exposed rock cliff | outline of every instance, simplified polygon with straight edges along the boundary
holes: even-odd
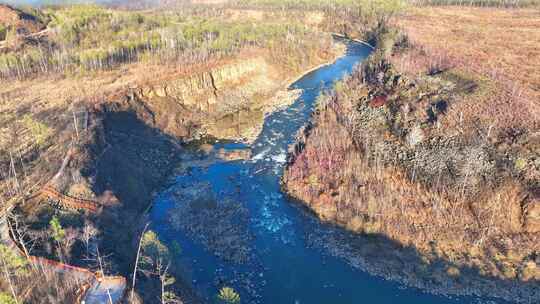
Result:
[[[285,75],[275,66],[271,64],[264,57],[256,57],[244,60],[228,62],[216,67],[189,76],[169,77],[156,83],[144,84],[132,90],[128,97],[144,105],[154,115],[153,119],[156,127],[171,135],[188,139],[209,135],[215,138],[253,140],[260,132],[265,114],[279,106],[291,102],[296,93],[288,91],[286,87],[287,79],[291,79],[293,75]],[[331,59],[322,58],[322,61]]]
[[[74,240],[95,228],[100,236],[93,236],[93,245],[103,254],[113,256],[110,273],[127,274],[132,270],[137,239],[144,223],[144,215],[152,199],[153,191],[160,187],[187,150],[192,148],[187,142],[208,136],[221,139],[253,140],[262,127],[265,114],[293,100],[294,93],[287,90],[288,82],[295,77],[293,70],[272,62],[265,50],[251,48],[236,59],[218,59],[200,65],[182,68],[154,66],[148,67],[149,75],[141,75],[142,67],[122,73],[113,71],[75,81],[71,79],[47,79],[40,82],[34,81],[32,91],[27,90],[28,81],[22,81],[0,91],[0,110],[0,196],[14,197],[24,202],[18,212],[24,214],[31,231],[40,240],[34,248],[34,255],[55,258],[60,250],[65,262],[83,267],[91,267],[81,255],[89,250],[80,242],[72,242],[61,249],[46,232],[52,216],[59,215],[61,223]],[[302,62],[311,67],[333,59],[342,49],[328,50],[324,46],[320,56],[310,57],[313,62]],[[231,155],[214,150],[211,155],[215,160],[247,157],[247,150]],[[194,298],[188,287],[180,286],[183,299]],[[92,210],[83,210],[81,202],[92,202]]]
[[[131,103],[143,108],[151,114],[151,123],[157,128],[172,136],[187,140],[200,138],[207,135],[215,138],[250,141],[254,140],[260,131],[266,114],[293,101],[298,93],[294,91],[288,91],[287,86],[296,75],[269,61],[268,56],[258,54],[245,59],[222,62],[211,67],[205,67],[188,75],[168,75],[160,79],[140,84],[130,89],[124,97],[130,99]],[[343,46],[336,44],[333,49],[325,50],[316,62],[310,62],[310,67],[332,60],[343,52]]]

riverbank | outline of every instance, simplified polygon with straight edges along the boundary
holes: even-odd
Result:
[[[276,111],[282,110],[289,106],[299,98],[301,94],[301,90],[295,89],[291,89],[291,85],[298,81],[306,75],[321,68],[332,64],[341,57],[345,55],[346,49],[345,43],[336,41],[334,42],[329,60],[314,66],[299,74],[287,78],[280,87],[281,87],[269,101],[263,111],[263,117],[254,128],[247,132],[240,138],[227,138],[232,140],[241,141],[247,144],[253,143],[257,138],[262,130],[264,123],[264,119]]]
[[[540,299],[537,288],[540,277],[537,254],[540,234],[537,228],[537,196],[538,174],[530,148],[534,146],[538,123],[534,108],[525,113],[518,109],[531,101],[506,95],[497,90],[498,79],[488,79],[462,65],[427,65],[425,70],[412,74],[406,68],[423,66],[412,64],[441,58],[430,53],[422,53],[423,45],[417,40],[412,42],[404,35],[389,28],[379,38],[378,51],[349,79],[336,85],[335,92],[321,98],[319,107],[310,124],[299,134],[296,145],[291,149],[290,162],[283,179],[283,187],[293,197],[301,201],[322,220],[350,231],[352,236],[319,240],[329,251],[350,261],[354,265],[379,275],[440,294],[481,295],[526,303]],[[468,108],[471,103],[481,107],[487,106],[507,119],[484,120],[485,111],[474,112]],[[507,135],[518,128],[523,132],[517,138]],[[374,258],[376,252],[384,252],[384,262]],[[350,244],[342,239],[357,239]],[[494,102],[484,104],[486,99]]]
[[[203,148],[211,158],[215,151],[228,151],[233,155],[240,155],[239,151],[251,150],[249,158],[235,158],[231,161],[220,160],[210,164],[203,162],[192,162],[192,168],[182,168],[163,191],[158,194],[151,214],[155,231],[168,244],[178,243],[185,250],[178,258],[185,275],[191,279],[194,288],[210,302],[222,287],[231,287],[239,293],[243,302],[253,303],[288,302],[296,300],[308,303],[326,303],[331,294],[322,288],[307,292],[307,286],[322,286],[324,281],[333,280],[340,282],[345,278],[338,275],[327,276],[312,267],[311,261],[319,259],[316,253],[308,250],[302,244],[302,232],[296,229],[296,222],[301,219],[287,204],[279,190],[279,176],[285,161],[287,145],[295,131],[308,119],[318,94],[330,86],[335,79],[339,79],[351,71],[355,63],[366,57],[370,50],[348,43],[349,48],[345,56],[306,75],[294,83],[293,88],[302,90],[301,96],[290,106],[268,115],[265,120],[263,130],[255,142],[248,146],[242,144],[226,142],[211,142]],[[310,280],[298,280],[293,278],[305,277],[309,272]],[[284,270],[282,261],[288,265]]]
[[[119,62],[109,68],[90,69],[80,73],[42,71],[7,80],[0,90],[1,105],[0,136],[0,164],[3,173],[12,161],[7,155],[16,155],[17,159],[9,176],[0,175],[0,198],[14,200],[12,196],[23,202],[16,211],[28,233],[23,236],[24,241],[36,240],[32,254],[109,274],[128,276],[132,273],[138,240],[145,223],[145,214],[155,191],[163,186],[176,164],[207,138],[249,140],[257,136],[266,115],[292,102],[298,93],[290,93],[284,86],[284,79],[290,79],[305,69],[333,59],[341,49],[334,49],[331,37],[314,29],[303,28],[298,32],[292,24],[287,29],[287,39],[295,39],[294,50],[284,45],[278,49],[246,45],[229,54],[208,55],[195,63],[175,61],[169,65],[157,60],[132,60]],[[58,11],[76,19],[85,14],[97,24],[111,30],[108,18],[114,15],[129,23],[129,14],[96,7],[77,7]],[[99,205],[95,212],[71,209],[49,195],[34,195],[52,179],[59,196],[91,201]],[[141,276],[136,284],[137,292],[144,299],[152,301],[158,292],[156,276]],[[200,301],[180,277],[171,288],[185,302],[196,303]],[[54,218],[66,236],[58,242],[49,234]],[[24,286],[32,276],[15,276],[16,286]],[[277,30],[266,40],[280,39],[281,32],[271,23],[267,27]],[[243,157],[216,151],[216,158]],[[94,35],[93,29],[82,27],[81,31],[90,36]],[[151,12],[142,22],[147,22],[160,12]],[[97,268],[98,254],[103,260],[103,269]],[[26,299],[40,298],[41,289]],[[242,34],[252,28],[247,25],[235,34]],[[53,31],[45,39],[57,39]],[[286,62],[282,61],[283,52],[287,55]],[[62,289],[59,281],[56,288]]]
[[[239,114],[226,124],[234,130],[234,134],[226,134],[226,129],[212,129],[219,125],[219,118],[229,114],[227,108],[218,109],[207,106],[209,96],[222,106],[224,101],[230,104],[242,102],[258,89],[260,94],[264,86],[265,93],[251,99],[244,113],[254,110],[261,115],[246,119],[262,128],[264,116],[290,103],[297,94],[277,94],[270,98],[274,91],[286,91],[281,85],[284,72],[268,77],[265,73],[275,72],[279,67],[269,65],[259,52],[253,53],[243,53],[247,58],[217,64],[207,71],[195,72],[190,77],[169,75],[164,90],[146,83],[130,89],[113,93],[97,102],[91,100],[77,103],[73,108],[75,118],[63,115],[60,104],[44,104],[56,108],[67,129],[50,131],[59,133],[49,135],[56,139],[54,154],[46,153],[50,159],[56,159],[59,167],[63,159],[66,164],[59,172],[55,166],[33,170],[33,174],[56,176],[58,190],[73,197],[82,197],[104,204],[96,214],[78,213],[74,210],[59,211],[42,201],[29,202],[23,209],[27,217],[25,224],[31,226],[34,234],[47,230],[50,222],[55,214],[59,215],[61,225],[77,238],[82,237],[84,231],[95,231],[97,235],[91,235],[93,245],[103,254],[113,256],[106,269],[107,273],[127,275],[131,273],[137,240],[144,225],[142,219],[155,190],[160,188],[167,179],[175,166],[190,149],[182,144],[194,140],[200,140],[209,135],[220,138],[241,140],[247,127],[234,122],[243,118],[242,110],[233,112]],[[77,241],[71,244],[51,247],[41,244],[34,248],[36,254],[55,259],[56,252],[62,252],[61,261],[83,267],[93,267],[78,255],[87,252],[84,243]],[[189,284],[178,279],[173,287],[177,295],[189,303],[199,303],[197,297],[190,289]],[[140,279],[136,289],[143,299],[154,297],[153,280]],[[65,134],[78,134],[78,140],[70,152],[63,152],[63,147],[69,147],[69,137]],[[55,94],[63,92],[65,85],[58,85],[53,91],[47,90],[47,99],[53,99]],[[188,82],[197,91],[180,89],[182,96],[174,95],[174,88],[182,88]],[[116,202],[112,208],[101,200],[105,198]],[[218,158],[229,158],[235,156],[216,153]],[[70,126],[70,120],[74,120],[81,125]],[[252,136],[256,137],[260,130],[256,128]],[[22,95],[21,100],[28,100],[28,95]],[[48,121],[47,126],[57,126]],[[170,122],[181,117],[182,121]],[[322,57],[321,62],[331,59]],[[183,105],[175,104],[182,99]],[[38,89],[30,94],[42,92]],[[205,103],[198,102],[207,99]]]

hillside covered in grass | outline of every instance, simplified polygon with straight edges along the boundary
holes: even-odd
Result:
[[[283,180],[285,189],[294,197],[302,201],[323,220],[338,225],[366,238],[391,239],[404,247],[385,251],[386,264],[378,265],[376,272],[391,272],[398,280],[437,292],[465,294],[478,293],[526,303],[540,299],[537,288],[540,275],[538,252],[540,248],[540,168],[539,157],[540,115],[537,74],[540,19],[534,9],[520,9],[416,6],[393,20],[377,39],[377,51],[348,79],[336,85],[335,91],[320,98],[320,105],[311,123],[300,133]],[[339,253],[354,261],[358,256],[375,254],[363,246]],[[406,263],[414,259],[409,250],[419,252],[423,260],[419,265]]]

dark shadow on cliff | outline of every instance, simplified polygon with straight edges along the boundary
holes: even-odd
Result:
[[[134,107],[127,98],[119,103],[109,103],[101,108],[96,117],[101,120],[97,125],[94,135],[94,139],[86,148],[92,160],[88,162],[83,174],[93,181],[93,189],[98,197],[108,192],[114,194],[118,201],[117,205],[104,208],[101,214],[96,218],[96,225],[101,234],[100,250],[111,263],[112,271],[131,279],[140,236],[148,220],[146,212],[151,206],[153,193],[164,185],[178,161],[183,149],[180,140],[164,133],[153,125],[152,113],[147,110]],[[157,281],[141,275],[137,283],[137,291],[146,299],[154,299]],[[190,303],[198,302],[186,283],[179,281],[175,284],[177,294]]]

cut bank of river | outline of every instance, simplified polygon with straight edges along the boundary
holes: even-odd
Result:
[[[177,242],[182,249],[175,262],[181,267],[182,276],[192,282],[195,290],[204,298],[213,301],[220,287],[231,286],[239,292],[243,303],[339,304],[368,303],[409,303],[413,304],[442,303],[480,303],[482,299],[461,297],[452,299],[445,297],[432,295],[413,288],[405,288],[399,284],[369,274],[351,266],[345,260],[333,256],[317,242],[313,240],[312,236],[334,228],[328,227],[290,201],[280,190],[280,178],[285,165],[288,146],[294,142],[295,134],[309,119],[320,93],[331,88],[333,83],[352,71],[355,65],[367,57],[371,50],[366,46],[350,44],[346,55],[331,64],[309,73],[291,85],[291,89],[300,89],[304,91],[296,102],[287,108],[273,113],[266,118],[263,130],[256,141],[249,146],[237,143],[216,143],[213,148],[232,149],[244,148],[252,150],[252,157],[248,160],[215,163],[207,167],[193,167],[175,178],[168,187],[156,197],[151,213],[152,227],[163,241],[169,244]],[[218,202],[231,201],[240,202],[248,211],[237,221],[244,221],[251,237],[247,242],[251,250],[249,262],[242,264],[228,262],[217,257],[199,242],[199,238],[174,228],[170,221],[171,212],[175,212],[175,206],[186,203],[176,194],[188,190],[198,184],[204,184],[214,193]]]

